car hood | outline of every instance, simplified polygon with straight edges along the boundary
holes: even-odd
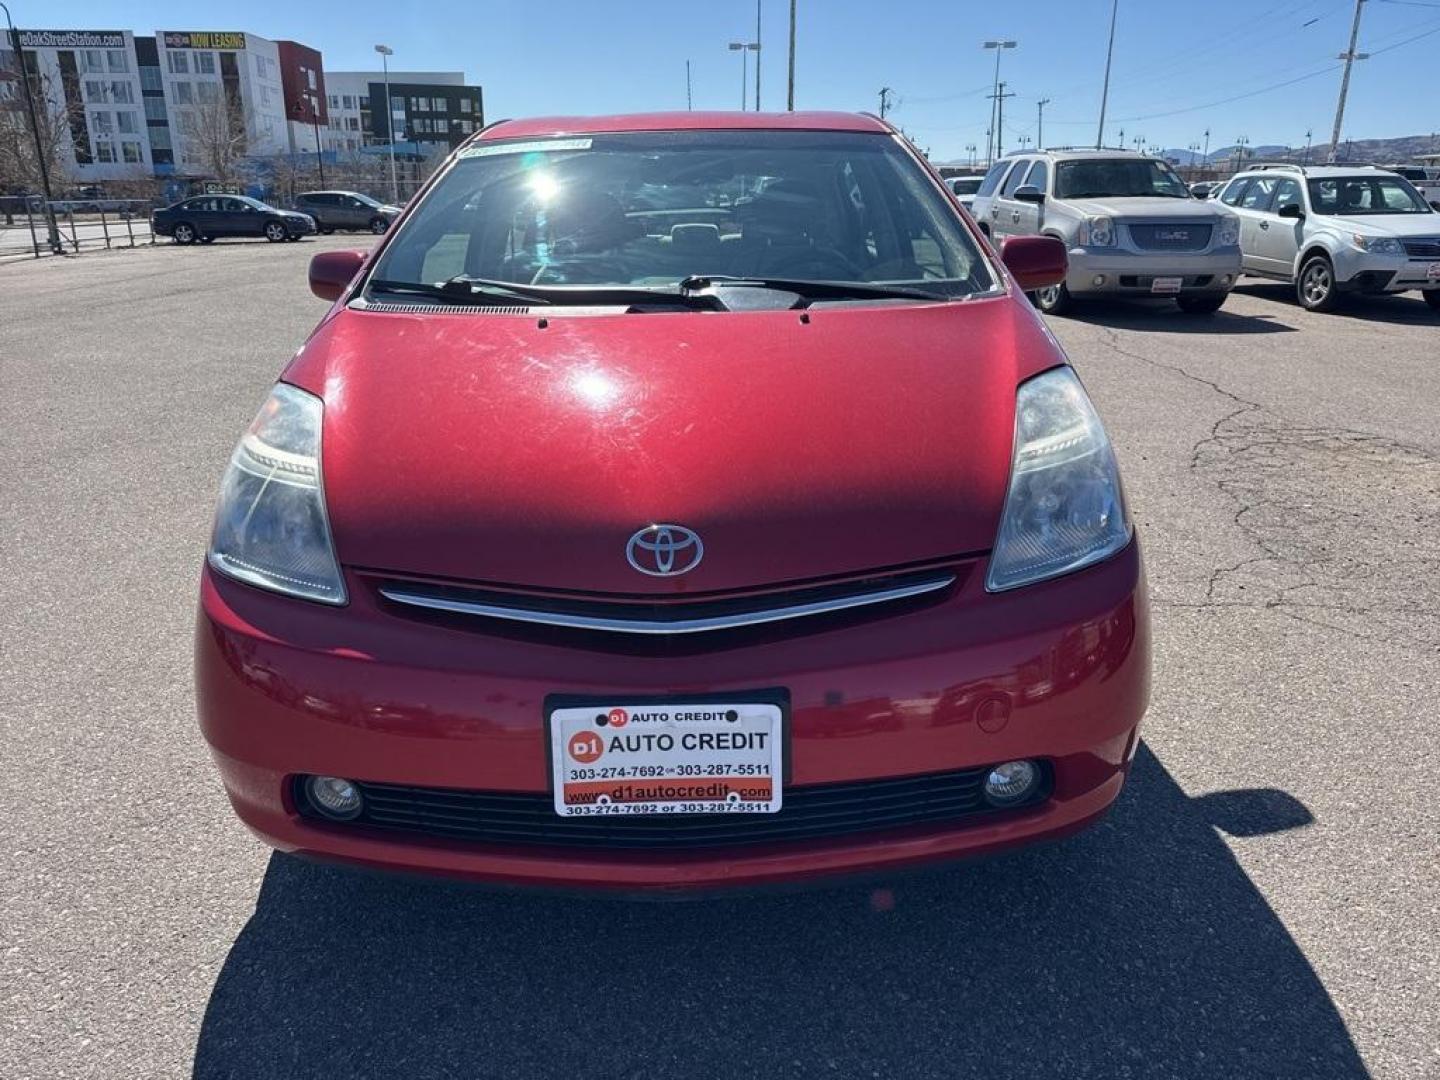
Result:
[[[1212,222],[1226,212],[1211,202],[1193,199],[1131,197],[1108,197],[1104,198],[1066,200],[1066,202],[1086,214],[1130,219],[1147,217],[1160,218],[1168,221],[1197,219]]]
[[[572,591],[642,594],[736,590],[929,563],[990,549],[1007,490],[1017,382],[1064,360],[1058,346],[1023,300],[1004,297],[960,303],[816,308],[801,312],[525,315],[337,310],[318,329],[283,377],[324,398],[323,460],[327,505],[339,559],[348,566],[475,582]],[[652,523],[679,524],[701,535],[705,558],[683,577],[642,576],[626,562],[627,540]]]
[[[1345,232],[1357,232],[1377,236],[1414,237],[1429,237],[1440,236],[1440,214],[1397,214],[1342,216],[1326,216],[1321,220]]]

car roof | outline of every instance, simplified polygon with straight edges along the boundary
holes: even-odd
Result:
[[[821,131],[891,133],[889,125],[867,114],[819,111],[768,113],[725,111],[679,111],[593,116],[555,116],[501,121],[485,129],[474,138],[482,140],[650,131],[699,130],[816,130]]]
[[[1044,157],[1057,160],[1112,160],[1118,158],[1128,160],[1160,160],[1159,158],[1120,148],[1108,149],[1103,148],[1098,150],[1090,149],[1057,149],[1013,151],[1001,159]]]
[[[1378,175],[1399,175],[1386,168],[1369,165],[1352,165],[1296,166],[1290,167],[1282,164],[1263,168],[1252,168],[1238,172],[1234,178],[1264,175],[1301,175],[1308,179],[1340,177],[1362,177]]]

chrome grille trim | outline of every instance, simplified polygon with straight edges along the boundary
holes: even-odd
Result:
[[[677,635],[732,630],[880,605],[931,594],[949,587],[958,579],[953,572],[929,579],[874,591],[776,607],[714,616],[678,619],[620,618],[487,603],[437,596],[393,585],[383,586],[379,590],[382,596],[395,603],[437,611],[568,629],[640,635]]]

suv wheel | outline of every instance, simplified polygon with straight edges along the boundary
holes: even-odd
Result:
[[[1042,311],[1050,315],[1061,315],[1071,310],[1075,304],[1066,284],[1062,283],[1058,285],[1039,290],[1032,294],[1035,305]]]
[[[1217,294],[1181,295],[1176,297],[1176,303],[1182,311],[1191,314],[1210,314],[1219,310],[1225,302],[1228,294],[1224,293]]]
[[[1432,289],[1421,292],[1425,301],[1433,310],[1440,311],[1440,289]]]
[[[271,242],[281,242],[287,238],[287,230],[284,224],[279,221],[272,221],[267,223],[264,230],[264,234],[267,240]]]
[[[1296,283],[1297,297],[1300,304],[1309,311],[1324,312],[1334,310],[1339,301],[1339,293],[1335,282],[1333,266],[1325,255],[1315,255],[1305,262]]]

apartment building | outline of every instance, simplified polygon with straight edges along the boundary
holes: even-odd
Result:
[[[327,72],[326,77],[331,136],[336,153],[354,153],[368,146],[396,144],[423,156],[452,149],[484,125],[482,87],[465,83],[464,72],[434,72],[390,71],[388,78],[391,109],[385,110],[386,73],[379,71]]]

